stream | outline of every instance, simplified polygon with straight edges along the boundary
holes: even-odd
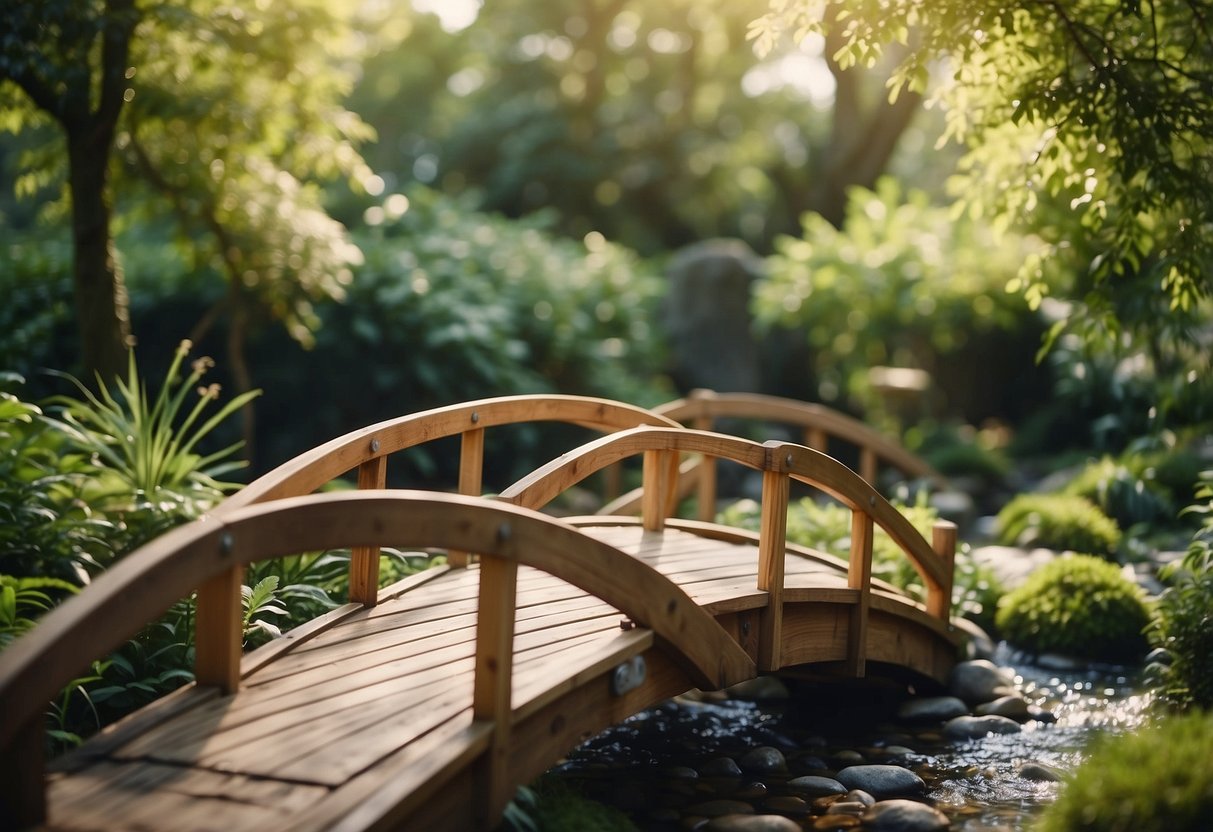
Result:
[[[1014,670],[1017,689],[1029,703],[1047,711],[1044,721],[1027,721],[1020,732],[960,742],[943,739],[938,725],[902,724],[895,719],[896,704],[906,698],[906,684],[869,682],[834,685],[790,681],[791,697],[757,701],[684,696],[635,716],[584,743],[547,775],[565,781],[590,798],[623,810],[643,832],[670,832],[700,828],[709,818],[732,810],[789,817],[804,829],[835,829],[826,823],[824,803],[786,786],[790,779],[804,775],[831,775],[851,764],[893,763],[915,771],[927,784],[925,801],[948,815],[952,832],[1019,832],[1030,829],[1034,817],[1056,797],[1060,783],[1023,775],[1025,763],[1063,776],[1081,763],[1086,745],[1100,732],[1129,732],[1144,721],[1152,697],[1135,673],[1112,668],[1059,670],[1033,666],[1001,649],[994,662]],[[764,763],[750,754],[758,748],[781,758]]]

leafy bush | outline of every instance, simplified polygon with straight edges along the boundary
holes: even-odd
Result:
[[[1107,456],[1087,465],[1064,489],[1065,494],[1084,497],[1096,505],[1122,529],[1128,529],[1136,525],[1161,522],[1175,513],[1165,490],[1154,482],[1153,478],[1136,474],[1128,467]]]
[[[1028,411],[1040,381],[1034,358],[1044,326],[1022,297],[1005,291],[1006,284],[1017,272],[1028,243],[1008,236],[997,242],[989,224],[954,218],[946,207],[932,206],[924,193],[903,194],[896,183],[886,178],[872,191],[853,189],[842,231],[818,215],[805,215],[803,237],[777,239],[777,254],[768,259],[769,276],[755,287],[754,310],[761,324],[791,328],[807,334],[818,395],[825,401],[848,404],[870,413],[879,412],[882,403],[869,384],[869,368],[879,365],[920,368],[932,374],[935,390],[947,398],[946,409],[975,423],[989,416]],[[994,353],[1001,356],[996,368],[981,357]]]
[[[1166,698],[1182,706],[1213,709],[1213,609],[1213,471],[1205,472],[1203,483],[1197,493],[1202,502],[1189,507],[1186,512],[1199,516],[1202,522],[1179,569],[1171,569],[1168,575],[1174,582],[1160,597],[1151,631],[1155,642],[1167,651],[1169,661],[1162,666],[1161,690]]]
[[[1197,713],[1167,718],[1134,734],[1102,738],[1092,746],[1086,759],[1061,790],[1057,799],[1041,816],[1036,832],[1076,832],[1083,829],[1104,832],[1195,832],[1213,827],[1213,780],[1209,767],[1209,751],[1213,746],[1213,714]]]
[[[1144,631],[1150,620],[1150,613],[1139,587],[1121,574],[1117,566],[1091,555],[1070,555],[1057,558],[1034,572],[1023,585],[1007,594],[999,601],[995,621],[997,629],[1011,644],[1033,653],[1054,652],[1087,659],[1120,662],[1141,659],[1147,645]]]
[[[847,560],[850,552],[851,510],[840,504],[804,498],[789,504],[787,520],[787,541]],[[987,626],[991,619],[1002,589],[997,579],[989,569],[974,562],[969,556],[967,545],[957,550],[954,569],[953,611]],[[872,576],[901,588],[919,600],[925,600],[925,591],[920,577],[898,545],[878,526],[873,537]],[[757,531],[760,526],[761,506],[753,500],[742,500],[726,508],[719,516],[718,521],[731,526]],[[933,526],[938,517],[934,509],[927,505],[925,492],[914,505],[895,504],[925,539],[930,540]]]
[[[998,514],[996,520],[996,535],[1001,544],[1015,546],[1037,546],[1054,549],[1076,551],[1110,556],[1115,553],[1120,543],[1121,533],[1116,524],[1088,499],[1075,495],[1051,494],[1022,494],[1010,501]]]

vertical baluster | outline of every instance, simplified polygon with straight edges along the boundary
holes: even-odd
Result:
[[[348,597],[350,602],[373,606],[377,603],[380,546],[367,546],[352,548],[349,569],[349,584]],[[377,456],[363,462],[358,468],[358,489],[383,489],[386,484],[386,456]]]
[[[932,548],[943,563],[945,575],[944,582],[939,586],[928,586],[927,610],[929,614],[945,621],[950,620],[951,599],[954,576],[954,565],[957,542],[957,526],[950,521],[940,520],[935,523],[932,530]]]
[[[244,567],[235,565],[198,587],[195,620],[195,675],[198,685],[215,685],[225,694],[234,693],[239,688],[243,610],[241,590],[244,573]]]
[[[641,510],[643,529],[651,531],[662,531],[669,512],[671,477],[670,462],[673,457],[673,464],[677,465],[677,454],[669,451],[645,450],[643,458],[643,477]]]
[[[874,450],[869,447],[865,446],[861,448],[860,457],[860,468],[859,473],[861,477],[874,487],[877,485],[878,467],[878,459]]]
[[[458,493],[469,496],[480,496],[482,492],[483,457],[484,452],[485,432],[483,428],[475,428],[463,432],[461,436],[461,448]],[[449,551],[448,562],[453,569],[466,567],[470,558],[469,553],[454,551]],[[472,417],[473,422],[479,422],[479,415],[473,412]]]
[[[851,617],[848,644],[847,672],[859,678],[865,675],[866,667],[867,632],[871,588],[872,550],[874,526],[872,516],[859,509],[852,509],[851,545],[848,572],[848,585],[858,593]]]
[[[757,588],[768,593],[767,605],[762,614],[760,626],[759,670],[778,670],[782,665],[782,635],[784,568],[786,545],[786,528],[790,479],[783,471],[763,471],[763,479]]]
[[[492,737],[478,773],[480,802],[486,821],[498,818],[512,796],[508,771],[512,721],[512,668],[517,578],[517,562],[511,559],[483,554],[480,559],[479,606],[477,622],[475,668],[473,700],[473,719],[492,723]]]

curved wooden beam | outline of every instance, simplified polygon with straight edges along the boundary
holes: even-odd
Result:
[[[280,500],[215,517],[209,516],[172,531],[139,549],[98,577],[87,589],[50,612],[35,628],[0,653],[0,748],[5,748],[81,668],[120,645],[140,628],[197,587],[243,564],[309,549],[388,544],[409,547],[440,546],[493,555],[542,569],[603,599],[676,650],[694,680],[705,687],[722,687],[755,675],[754,663],[714,620],[678,587],[652,568],[562,522],[504,503],[477,498],[412,491],[366,491],[315,495]]]
[[[749,393],[720,393],[709,390],[694,390],[687,397],[656,406],[653,411],[687,425],[701,419],[733,418],[772,421],[820,431],[827,436],[835,436],[860,448],[871,448],[877,456],[908,476],[927,478],[938,484],[946,484],[946,478],[924,461],[861,421],[824,405],[775,396]]]
[[[213,513],[222,515],[259,502],[308,494],[368,461],[427,442],[485,428],[530,421],[559,421],[607,432],[645,425],[680,426],[675,420],[640,407],[601,398],[564,395],[522,395],[493,398],[432,409],[391,419],[353,431],[303,453],[262,476],[222,503]]]

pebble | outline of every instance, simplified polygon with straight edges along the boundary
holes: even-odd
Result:
[[[844,796],[844,800],[851,802],[857,802],[869,807],[876,803],[875,797],[866,791],[859,789],[852,789]]]
[[[848,815],[858,817],[862,816],[867,810],[869,806],[857,801],[851,801],[841,800],[830,805],[830,814]]]
[[[726,689],[727,698],[746,701],[783,701],[791,697],[788,687],[776,676],[760,676],[753,679],[741,682]]]
[[[1015,733],[1022,730],[1020,724],[1004,716],[989,715],[991,716],[964,716],[955,718],[946,723],[943,730],[943,734],[947,739],[954,740],[980,739],[990,734],[1006,734]]]
[[[1018,775],[1023,778],[1028,780],[1040,782],[1060,782],[1063,778],[1062,772],[1056,768],[1035,762],[1027,762],[1020,765],[1017,770]]]
[[[816,818],[813,822],[813,829],[825,831],[830,830],[852,829],[860,826],[862,822],[859,818],[847,815],[829,814]]]
[[[838,773],[838,781],[849,789],[862,789],[878,799],[919,795],[925,791],[925,783],[917,774],[899,766],[887,765],[860,765],[846,768]]]
[[[752,800],[764,797],[768,794],[768,788],[763,782],[755,781],[738,790],[732,795],[734,799],[743,800]]]
[[[800,825],[788,818],[780,815],[730,815],[714,818],[701,828],[706,832],[801,832]]]
[[[695,815],[712,818],[736,814],[754,814],[754,808],[749,804],[741,801],[724,799],[718,799],[704,802],[687,807],[686,812],[690,815]]]
[[[1002,716],[1022,722],[1030,718],[1030,705],[1021,695],[1013,694],[1000,697],[989,702],[978,705],[973,712],[979,716],[986,716],[991,715]]]
[[[772,773],[785,772],[788,767],[783,753],[778,749],[771,746],[760,746],[746,752],[737,762],[743,771],[759,773]]]
[[[875,806],[869,808],[863,817],[864,828],[873,832],[943,832],[948,829],[950,824],[947,816],[935,808],[915,801],[898,799],[878,802]]]
[[[688,766],[670,766],[658,770],[659,775],[666,778],[678,780],[691,780],[698,779],[699,774],[695,769]]]
[[[782,795],[768,798],[763,807],[771,811],[787,815],[804,815],[809,813],[811,808],[807,802],[799,797],[791,795]]]
[[[963,700],[955,696],[940,696],[938,697],[927,697],[909,700],[901,704],[897,711],[897,718],[907,722],[943,722],[949,719],[969,713],[969,708]]]
[[[813,798],[834,795],[844,795],[848,789],[836,779],[820,776],[808,775],[789,780],[786,785],[791,790],[802,796]]]
[[[1014,692],[1014,676],[1008,669],[1002,668],[987,660],[979,659],[960,663],[953,667],[949,677],[949,689],[953,695],[969,703],[984,703]]]
[[[729,757],[715,758],[700,766],[700,774],[704,777],[740,777],[743,773],[736,761]]]

